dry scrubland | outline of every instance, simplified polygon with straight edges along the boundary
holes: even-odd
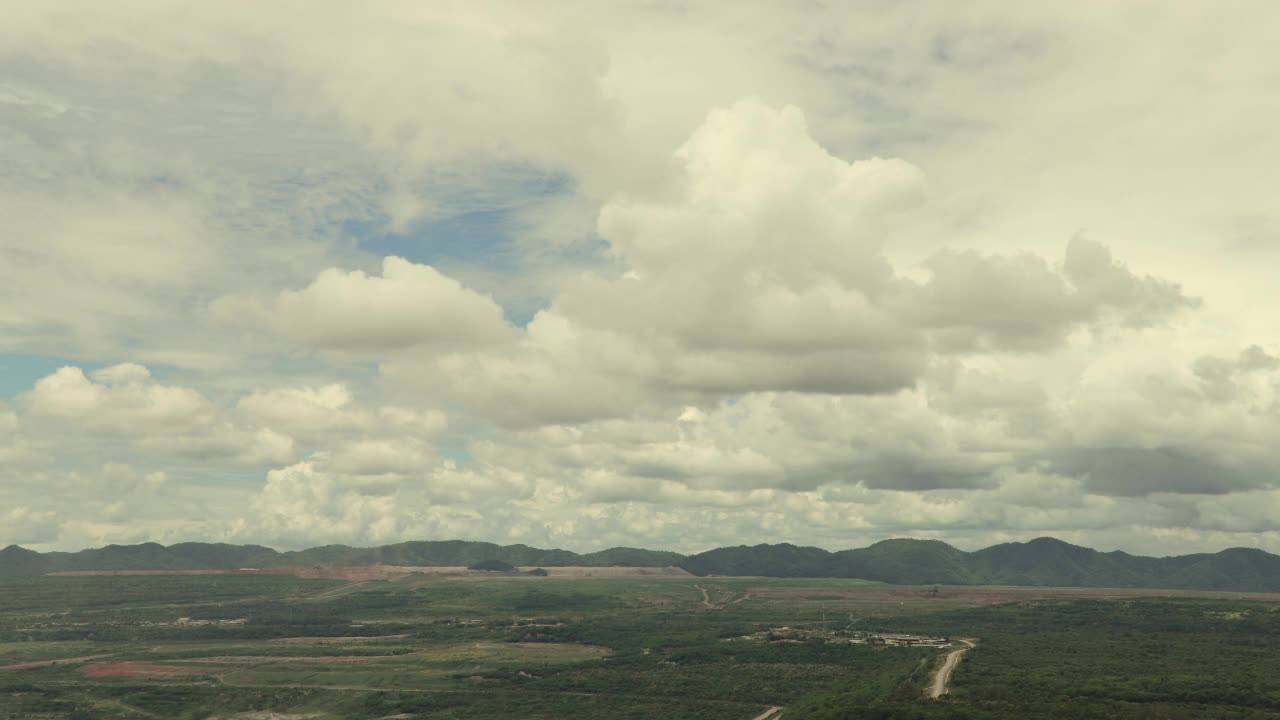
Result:
[[[1272,649],[1280,638],[1280,595],[1059,588],[895,586],[836,579],[693,578],[678,570],[615,568],[553,568],[547,577],[466,571],[460,568],[350,567],[297,567],[281,572],[103,574],[0,580],[0,718],[424,718],[442,720],[589,718],[704,720],[891,718],[1051,718],[1073,707],[1073,718],[1270,718],[1280,706],[1280,663]],[[978,639],[976,647],[952,658],[941,699],[928,699],[948,656],[960,647],[888,647],[854,643],[855,639],[886,632]]]

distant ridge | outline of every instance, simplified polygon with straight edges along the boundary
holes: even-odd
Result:
[[[75,552],[38,553],[13,545],[0,550],[0,576],[37,576],[53,572],[127,570],[231,570],[247,567],[271,567],[304,565],[361,566],[380,564],[400,566],[469,566],[486,560],[497,560],[514,565],[555,567],[572,566],[604,567],[615,566],[663,567],[676,565],[686,557],[677,553],[620,547],[587,554],[580,554],[564,550],[544,550],[522,545],[499,546],[490,542],[452,541],[414,541],[368,548],[359,548],[342,545],[326,545],[299,551],[280,552],[263,546],[189,542],[166,546],[155,543],[132,545],[114,545]]]
[[[1234,548],[1215,553],[1156,558],[1113,552],[1105,553],[1044,536],[1024,543],[1005,543],[968,553],[936,540],[891,539],[864,548],[834,552],[785,544],[720,548],[685,558],[679,566],[694,574],[859,578],[897,584],[1007,585],[1179,589],[1261,592],[1280,592],[1280,557],[1256,549]]]
[[[693,555],[620,547],[584,554],[563,550],[467,541],[417,541],[367,548],[331,545],[284,553],[263,546],[210,543],[115,545],[75,552],[38,553],[13,545],[0,550],[0,577],[37,576],[52,572],[126,570],[223,570],[302,565],[334,565],[467,566],[490,559],[518,566],[656,567],[677,566],[695,575],[856,578],[898,584],[1011,585],[1182,589],[1280,593],[1280,557],[1257,549],[1233,548],[1216,553],[1157,558],[1131,555],[1123,552],[1101,552],[1044,536],[1024,543],[1005,543],[968,553],[937,540],[889,539],[864,548],[832,552],[818,548],[783,544],[724,547]]]

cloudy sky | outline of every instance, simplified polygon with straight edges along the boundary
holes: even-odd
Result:
[[[215,540],[289,547],[460,538],[588,550],[620,544],[692,551],[728,544],[788,541],[841,549],[895,536],[938,537],[966,549],[1047,534],[1094,547],[1164,555],[1250,545],[1280,552],[1280,214],[1275,201],[1280,125],[1280,6],[1272,2],[562,2],[78,1],[8,2],[0,43],[0,544],[67,550],[113,542]]]

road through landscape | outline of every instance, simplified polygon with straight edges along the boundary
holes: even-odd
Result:
[[[959,640],[968,646],[948,653],[943,665],[935,675],[928,694],[931,699],[936,699],[947,693],[947,685],[952,674],[964,653],[975,645],[970,640]]]

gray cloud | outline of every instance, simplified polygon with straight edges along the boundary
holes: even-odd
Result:
[[[1181,310],[1197,308],[1201,302],[1184,295],[1176,283],[1135,274],[1113,259],[1110,251],[1101,244],[1077,237],[1068,242],[1061,271],[1052,268],[1043,258],[1026,254],[1007,257],[985,255],[974,251],[942,251],[925,263],[931,274],[929,280],[908,297],[908,311],[922,326],[932,329],[941,349],[964,351],[1000,350],[1037,351],[1060,345],[1072,331],[1111,321],[1133,328],[1147,327],[1166,320]]]
[[[1080,448],[1062,452],[1047,464],[1051,471],[1081,478],[1087,490],[1101,495],[1138,496],[1156,493],[1219,494],[1274,486],[1274,473],[1262,468],[1247,469],[1237,468],[1207,455],[1184,448],[1167,447],[1147,448]]]

